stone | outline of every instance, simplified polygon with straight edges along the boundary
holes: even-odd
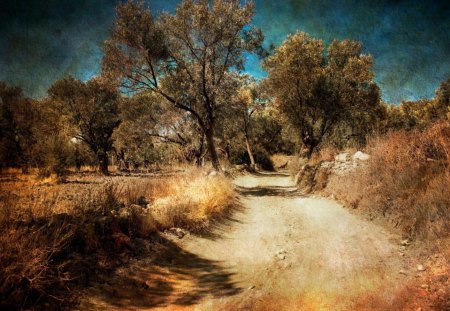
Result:
[[[277,254],[276,257],[280,260],[284,260],[286,257],[286,255],[282,254]]]
[[[183,229],[179,228],[171,228],[167,231],[170,233],[174,235],[180,239],[182,239],[186,234],[186,233]]]
[[[409,240],[407,239],[403,240],[401,242],[402,247],[403,246],[408,246],[409,244]]]
[[[341,153],[337,155],[336,154],[335,160],[338,162],[347,162],[349,159],[349,154],[347,153]]]
[[[367,154],[360,151],[358,151],[352,156],[353,160],[366,161],[370,159],[370,155]]]
[[[211,171],[208,175],[208,177],[214,177],[218,175],[217,171]]]
[[[423,265],[419,264],[417,266],[417,270],[420,271],[425,271],[426,269]]]
[[[399,273],[405,275],[407,275],[407,272],[405,270],[401,269],[400,271],[399,269]]]

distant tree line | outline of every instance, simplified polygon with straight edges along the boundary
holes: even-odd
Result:
[[[118,5],[111,37],[105,42],[101,74],[85,82],[66,76],[49,87],[47,96],[41,99],[26,98],[20,88],[0,83],[0,167],[38,168],[43,175],[53,173],[63,176],[69,167],[79,168],[83,165],[97,165],[100,172],[107,174],[111,159],[120,170],[131,170],[163,162],[184,161],[201,165],[208,159],[216,170],[221,170],[221,163],[257,165],[270,168],[270,155],[276,153],[294,154],[303,150],[308,157],[327,144],[340,148],[352,145],[364,145],[369,136],[400,129],[425,128],[432,123],[449,116],[450,79],[441,83],[433,99],[403,102],[397,106],[387,105],[380,100],[380,91],[374,80],[371,55],[363,54],[363,44],[350,40],[336,40],[326,46],[323,41],[300,31],[291,35],[278,47],[265,49],[263,32],[251,24],[254,13],[254,4],[250,2],[243,4],[237,0],[196,1],[183,0],[174,14],[164,13],[155,16],[142,1],[130,1]],[[258,55],[269,77],[258,80],[243,73],[248,53]]]

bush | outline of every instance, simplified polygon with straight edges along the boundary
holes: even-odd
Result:
[[[57,223],[50,216],[45,222],[35,220],[29,215],[29,219],[19,218],[13,200],[6,193],[0,202],[1,212],[0,227],[0,308],[11,309],[19,309],[27,307],[39,300],[61,303],[62,301],[70,302],[65,292],[71,280],[63,261],[60,260],[61,255],[70,243],[75,231],[71,225],[63,220]]]
[[[328,190],[334,192],[351,206],[366,210],[374,217],[383,216],[387,217],[399,227],[408,235],[426,239],[444,237],[450,233],[450,195],[448,189],[450,182],[450,125],[448,121],[441,121],[422,132],[416,131],[410,132],[400,131],[391,133],[384,137],[372,141],[367,152],[372,155],[367,168],[364,172],[357,171],[352,175],[335,179],[329,185]]]
[[[177,227],[187,229],[193,231],[198,231],[204,229],[214,220],[221,218],[229,212],[232,207],[236,205],[236,196],[234,188],[229,179],[223,176],[206,176],[205,172],[199,171],[191,171],[180,178],[180,176],[170,178],[158,183],[153,183],[151,191],[152,197],[152,212],[160,229],[168,229],[172,227]]]
[[[0,309],[17,309],[33,307],[40,309],[61,309],[76,302],[77,287],[83,287],[98,276],[98,272],[103,273],[118,266],[124,252],[130,256],[143,253],[137,238],[151,238],[158,229],[168,229],[175,227],[196,231],[206,228],[213,221],[226,215],[236,203],[234,188],[229,180],[222,176],[208,176],[205,171],[193,170],[183,174],[156,180],[145,179],[129,180],[126,186],[111,183],[74,201],[74,206],[65,213],[55,214],[59,203],[56,196],[54,200],[41,199],[31,206],[18,206],[18,196],[0,192]]]

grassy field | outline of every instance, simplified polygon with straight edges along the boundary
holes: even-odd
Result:
[[[38,179],[34,174],[25,174],[12,170],[3,174],[0,180],[1,191],[0,212],[0,294],[2,298],[0,306],[9,307],[21,305],[28,307],[37,304],[49,308],[54,303],[69,306],[77,301],[78,289],[89,284],[93,275],[107,273],[123,261],[142,253],[142,242],[158,239],[158,232],[174,228],[178,230],[197,232],[207,230],[210,224],[224,216],[237,204],[236,195],[229,179],[220,175],[208,175],[209,171],[193,168],[176,168],[155,173],[115,174],[105,177],[93,172],[71,173],[64,183],[57,183],[55,178]]]

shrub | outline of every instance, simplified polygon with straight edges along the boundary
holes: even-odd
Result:
[[[206,176],[204,172],[200,171],[192,171],[181,177],[174,177],[152,184],[152,208],[155,219],[161,229],[167,229],[173,227],[178,227],[196,231],[206,228],[212,220],[220,218],[227,214],[232,207],[236,205],[236,197],[233,185],[225,176]]]
[[[450,231],[450,195],[448,191],[450,183],[450,125],[448,121],[442,121],[432,126],[423,132],[416,131],[410,132],[400,131],[391,133],[386,136],[372,141],[368,149],[371,159],[366,170],[362,172],[357,171],[351,175],[337,179],[329,184],[328,190],[334,192],[342,199],[354,207],[366,210],[374,217],[382,215],[387,217],[404,231],[408,235],[426,239],[445,237]]]
[[[59,258],[69,244],[74,234],[74,228],[68,223],[64,221],[57,223],[51,218],[44,222],[28,219],[19,219],[17,213],[11,213],[10,209],[15,209],[14,202],[7,196],[1,199],[0,238],[0,308],[13,309],[24,308],[39,300],[59,302],[68,302],[69,298],[65,294],[71,279],[63,263]]]

